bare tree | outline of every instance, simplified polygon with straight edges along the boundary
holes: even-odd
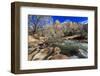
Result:
[[[28,18],[29,22],[28,20],[29,24],[28,22],[29,26],[32,26],[33,31],[31,32],[36,33],[39,28],[41,28],[46,25],[52,25],[53,23],[53,18],[52,20],[51,16],[47,16],[37,15],[29,15]]]

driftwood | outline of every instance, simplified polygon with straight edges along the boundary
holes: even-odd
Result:
[[[68,40],[69,40],[81,37],[81,35],[75,35],[71,36],[68,36],[63,38],[63,39]]]

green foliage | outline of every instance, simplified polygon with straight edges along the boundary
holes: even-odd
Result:
[[[87,37],[88,33],[84,30],[80,30],[80,32],[81,36],[85,39],[87,39]]]

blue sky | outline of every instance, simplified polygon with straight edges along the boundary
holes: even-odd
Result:
[[[78,22],[88,21],[88,17],[79,17],[67,16],[52,16],[52,17],[55,23],[56,20],[59,20],[61,23],[67,20],[70,21],[80,23]]]

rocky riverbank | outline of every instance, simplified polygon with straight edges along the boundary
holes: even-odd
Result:
[[[62,59],[74,59],[81,58],[85,58],[89,57],[86,55],[88,54],[87,49],[87,43],[85,42],[80,41],[76,40],[78,41],[74,40],[63,40],[65,41],[59,44],[55,43],[56,44],[51,45],[48,43],[47,42],[48,38],[44,37],[38,37],[36,33],[34,36],[28,36],[28,45],[29,43],[28,48],[28,59],[29,61],[36,60],[47,60]]]

